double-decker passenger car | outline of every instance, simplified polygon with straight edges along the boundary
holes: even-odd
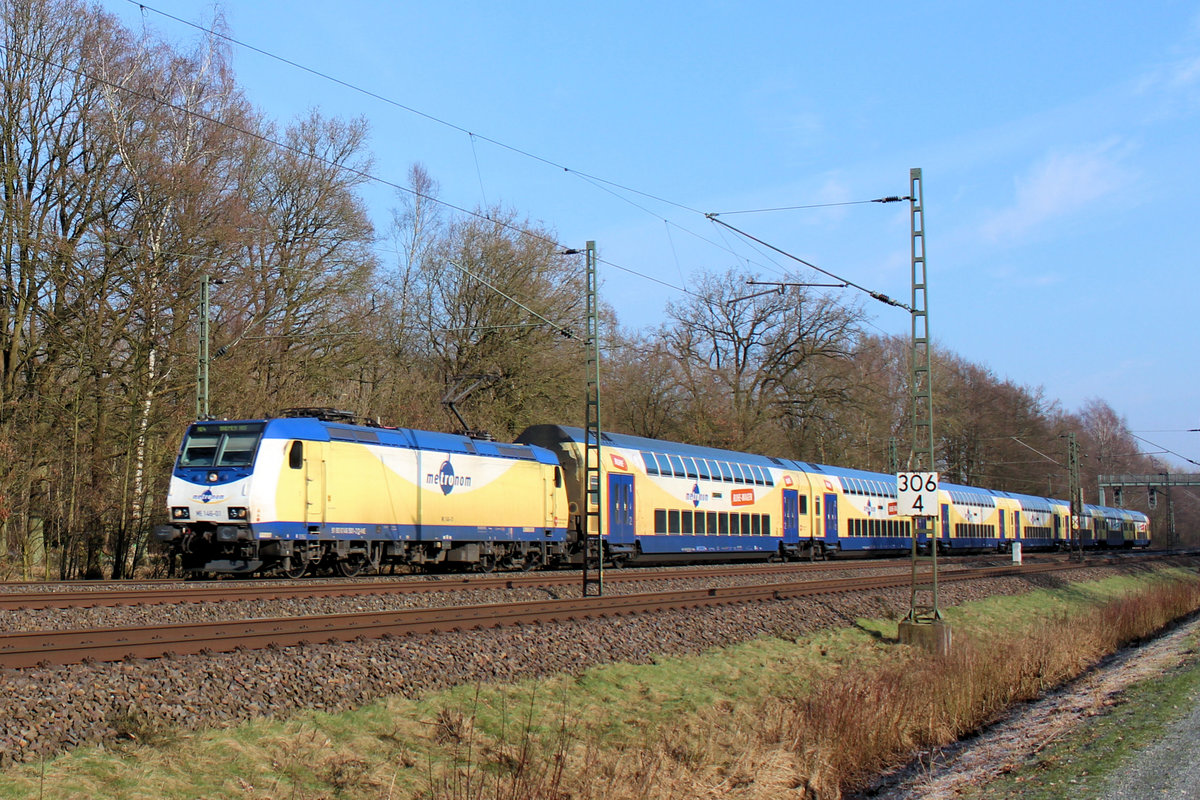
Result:
[[[793,463],[763,456],[605,432],[601,437],[602,455],[600,469],[603,536],[609,555],[615,562],[669,560],[735,560],[798,555],[803,547],[811,547],[814,534],[809,508],[810,487],[807,477]],[[558,457],[574,513],[582,521],[589,518],[586,512],[584,430],[560,425],[539,425],[526,429],[516,441],[546,448]]]

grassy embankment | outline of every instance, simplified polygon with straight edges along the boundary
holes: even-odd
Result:
[[[651,665],[613,665],[517,686],[465,686],[419,700],[393,698],[344,715],[303,712],[290,721],[258,721],[226,730],[186,733],[130,728],[140,741],[116,748],[80,750],[48,762],[11,769],[0,777],[0,797],[241,798],[554,798],[835,797],[918,748],[947,743],[974,729],[1009,704],[1069,679],[1104,655],[1200,607],[1200,577],[1190,570],[1173,569],[968,604],[946,612],[956,634],[952,655],[940,659],[894,644],[895,621],[863,620],[855,627],[790,640],[766,639],[700,656],[662,659]]]

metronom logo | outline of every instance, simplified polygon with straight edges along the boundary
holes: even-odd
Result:
[[[437,472],[427,473],[425,481],[427,486],[439,486],[444,495],[448,495],[457,487],[471,487],[472,477],[463,475],[456,475],[448,457]]]

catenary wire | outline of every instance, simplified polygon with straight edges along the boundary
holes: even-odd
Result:
[[[669,220],[617,193],[616,189],[713,219],[715,215],[707,214],[685,204],[611,180],[578,170],[527,150],[472,131],[462,126],[357,85],[251,44],[224,33],[187,20],[136,0],[126,0],[144,13],[150,12],[210,35],[366,96],[469,136],[474,151],[475,138],[580,178],[598,188],[604,188],[615,197],[671,224]],[[867,200],[724,212],[728,214],[753,213],[900,201],[907,198],[893,196]],[[657,283],[671,289],[695,296],[684,287],[671,284],[625,267],[601,260],[605,264]],[[883,302],[912,311],[908,306],[892,300],[885,295],[866,289],[851,281],[845,281],[852,286]],[[681,229],[714,246],[719,246],[715,242],[677,225]],[[821,272],[826,271],[779,250],[783,254]],[[737,253],[728,247],[721,247],[736,257]],[[478,172],[478,159],[476,154],[476,167]]]
[[[471,217],[492,223],[518,235],[534,239],[556,248],[567,247],[551,238],[488,216],[351,166],[340,164],[319,155],[259,133],[146,93],[141,92],[87,72],[64,65],[42,56],[25,52],[6,43],[0,43],[0,49],[40,62],[70,74],[85,78],[140,99],[148,101],[225,128],[272,146],[319,162],[361,178],[445,207]],[[609,260],[597,257],[597,262],[685,294],[696,296],[687,289]]]

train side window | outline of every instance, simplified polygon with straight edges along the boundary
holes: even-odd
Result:
[[[707,461],[702,458],[697,458],[696,461],[700,477],[704,479],[711,479]]]
[[[289,468],[296,470],[303,468],[303,443],[300,441],[294,441],[290,446],[288,458]]]
[[[747,513],[741,514],[741,535],[751,535],[751,514]]]
[[[807,514],[808,511],[807,506],[807,495],[799,495],[799,514]]]
[[[654,529],[655,533],[663,534],[667,533],[667,513],[665,509],[656,509],[654,512]]]
[[[678,456],[672,454],[669,458],[673,471],[675,477],[685,477],[685,472],[682,459]]]
[[[687,477],[693,479],[698,477],[697,467],[695,459],[691,457],[685,457],[683,460],[685,467]]]
[[[762,535],[769,536],[771,535],[771,517],[768,515],[762,515]]]
[[[762,515],[756,514],[751,515],[752,535],[757,536],[761,534],[761,523]]]
[[[554,470],[554,480],[556,488],[562,488],[563,484],[563,480],[562,476],[561,467],[556,466]]]
[[[641,454],[645,465],[646,471],[648,475],[657,475],[659,472],[657,461],[653,454],[647,451],[642,451]]]
[[[707,534],[706,523],[706,514],[702,511],[695,512],[694,527],[694,532],[698,534]]]
[[[719,533],[722,535],[729,535],[729,512],[719,512]]]
[[[670,510],[668,513],[668,532],[672,534],[678,534],[680,531],[680,512],[677,510]]]
[[[707,529],[709,534],[714,534],[718,533],[718,512],[707,512]]]
[[[681,531],[682,534],[693,534],[693,513],[690,511],[684,511],[681,515],[681,520],[682,524]]]
[[[719,466],[723,482],[733,482],[733,475],[729,463],[723,461],[719,462]]]

